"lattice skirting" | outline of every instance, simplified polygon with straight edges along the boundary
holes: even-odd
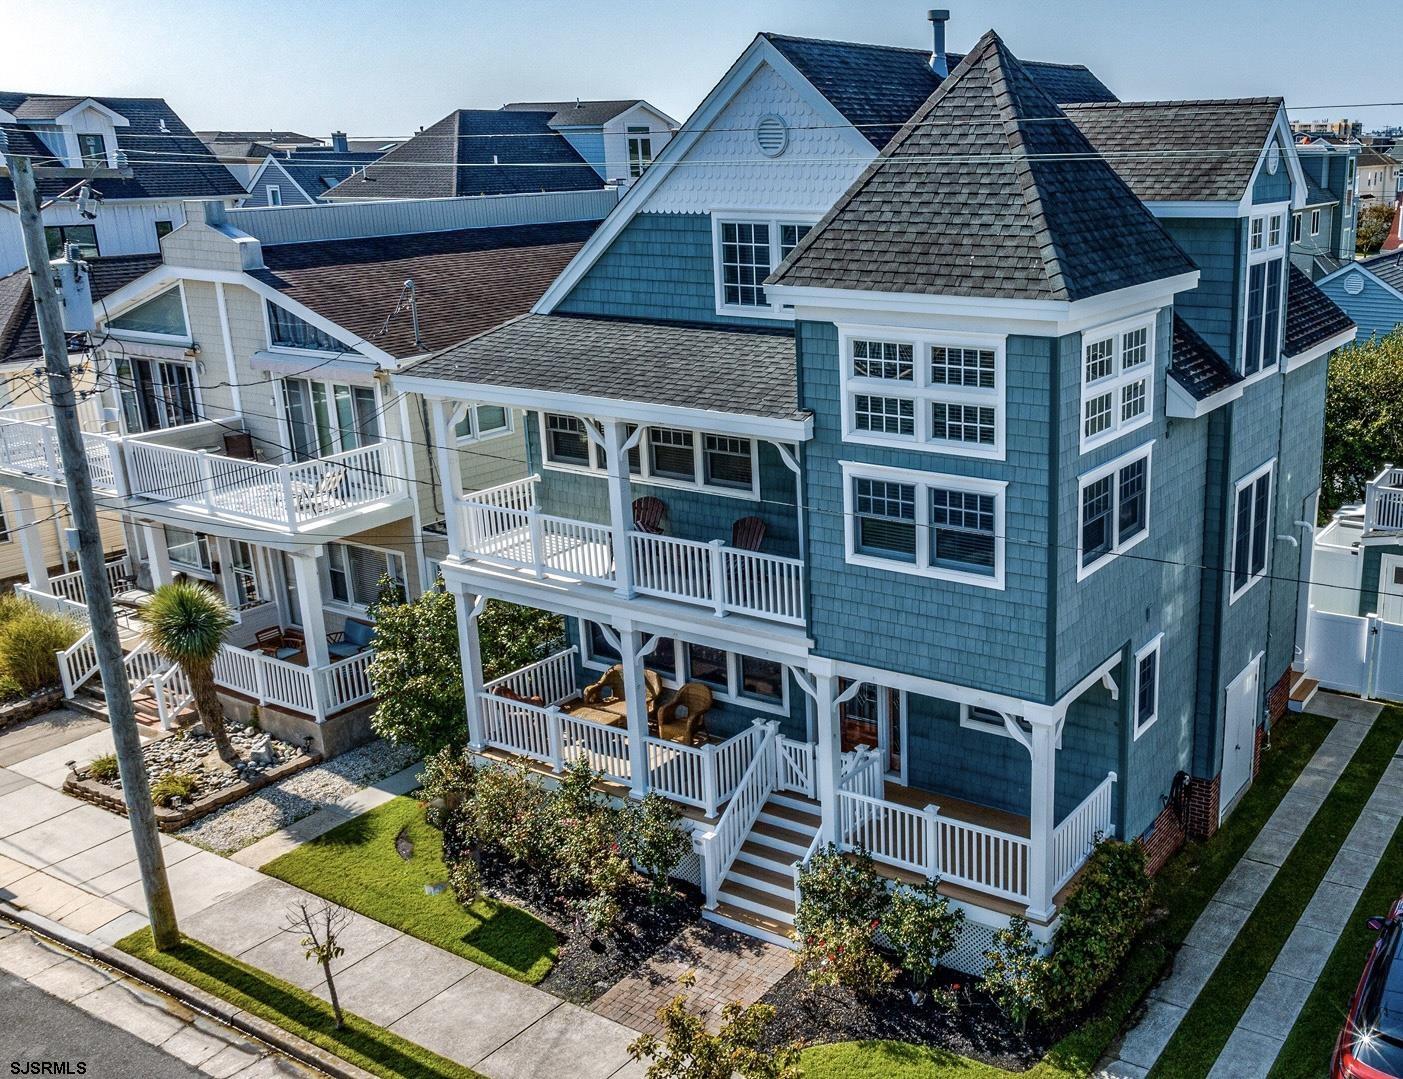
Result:
[[[942,965],[976,976],[982,975],[987,964],[984,953],[992,948],[994,930],[986,925],[966,919],[954,951],[942,957]]]

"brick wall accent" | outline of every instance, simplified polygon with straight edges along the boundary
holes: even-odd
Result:
[[[1217,832],[1219,819],[1220,776],[1215,776],[1210,779],[1191,777],[1188,786],[1188,835],[1196,839],[1208,839]]]
[[[1268,690],[1266,697],[1266,703],[1269,719],[1273,726],[1288,714],[1289,693],[1293,678],[1293,671],[1288,667]],[[1254,763],[1254,777],[1257,770]]]
[[[1253,761],[1252,766],[1252,772],[1253,780],[1259,774],[1261,763],[1261,757],[1266,738],[1266,729],[1262,726],[1258,726],[1255,732]]]
[[[1165,806],[1148,831],[1137,840],[1146,852],[1146,872],[1151,876],[1155,875],[1182,846],[1187,837],[1175,806],[1171,803]]]

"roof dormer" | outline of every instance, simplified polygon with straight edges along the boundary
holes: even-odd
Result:
[[[34,96],[27,99],[14,110],[15,121],[31,129],[34,133],[64,166],[72,168],[94,167],[108,169],[119,168],[116,128],[131,125],[127,118],[94,98]]]

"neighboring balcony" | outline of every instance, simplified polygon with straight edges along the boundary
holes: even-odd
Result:
[[[613,527],[542,513],[539,503],[540,476],[536,476],[472,493],[461,499],[464,560],[528,571],[537,578],[553,577],[613,588],[620,587],[619,561],[627,558],[632,592],[710,609],[716,616],[739,615],[795,625],[805,624],[803,560],[732,547],[720,539],[701,541],[629,529],[618,543]]]
[[[21,479],[33,480],[44,486],[61,486],[65,483],[62,461],[50,407],[44,403],[0,409],[0,471]],[[99,412],[93,402],[87,401],[78,409],[92,485],[96,492],[112,494],[119,490],[123,469],[121,437],[104,432]]]
[[[1367,485],[1364,512],[1364,527],[1366,532],[1377,531],[1403,531],[1403,468],[1388,466]]]

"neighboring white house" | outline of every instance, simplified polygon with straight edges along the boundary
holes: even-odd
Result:
[[[624,184],[639,177],[677,131],[679,122],[644,100],[588,101],[577,100],[570,102],[520,102],[507,104],[504,109],[515,111],[549,111],[553,113],[548,126],[559,131],[581,156],[593,166],[603,179]]]

